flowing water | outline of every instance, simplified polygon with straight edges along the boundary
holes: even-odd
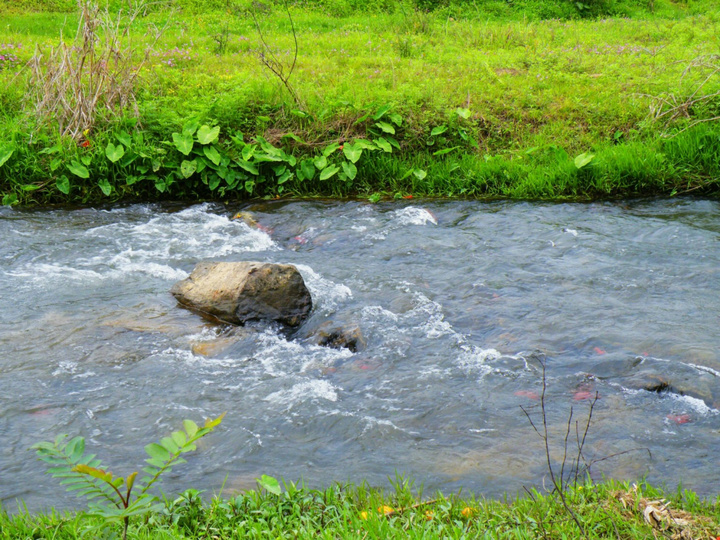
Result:
[[[34,458],[30,445],[63,433],[86,436],[88,448],[121,474],[141,467],[145,445],[180,427],[184,418],[199,420],[228,411],[223,424],[162,484],[169,494],[189,487],[228,492],[254,487],[254,478],[266,474],[319,487],[340,480],[385,485],[398,471],[429,491],[466,489],[489,497],[542,485],[547,470],[542,444],[520,406],[539,424],[543,363],[547,369],[546,420],[557,463],[571,406],[582,431],[593,396],[598,393],[584,454],[588,460],[610,457],[593,465],[592,474],[686,486],[708,496],[720,492],[720,332],[720,204],[714,201],[684,199],[590,204],[486,203],[458,201],[405,201],[394,203],[299,201],[236,207],[206,204],[183,207],[139,205],[108,209],[0,210],[0,499],[9,510],[21,498],[30,508],[79,506]],[[177,306],[168,290],[201,260],[278,262],[298,265],[312,294],[315,305],[306,329],[325,324],[359,326],[367,346],[357,352],[318,346],[302,331],[292,334],[271,326],[234,329],[216,326]],[[230,219],[237,210],[251,212],[255,222]]]

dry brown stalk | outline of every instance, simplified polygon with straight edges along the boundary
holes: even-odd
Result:
[[[680,79],[681,84],[693,74],[699,74],[699,78],[694,84],[694,89],[686,96],[678,96],[672,93],[664,93],[656,96],[646,95],[642,96],[651,98],[652,102],[650,106],[650,117],[655,121],[662,122],[666,128],[679,119],[693,118],[692,111],[700,105],[708,103],[715,99],[720,97],[720,90],[704,94],[702,93],[707,86],[716,81],[720,72],[720,55],[710,54],[694,58],[684,69]],[[711,117],[694,119],[681,130],[668,136],[674,136],[700,123],[716,121],[720,120],[720,115]]]
[[[97,123],[128,114],[139,116],[135,92],[140,75],[165,28],[157,32],[149,44],[141,49],[132,43],[131,29],[134,21],[148,7],[148,3],[136,3],[126,14],[121,11],[114,18],[107,8],[103,9],[89,0],[78,0],[80,20],[76,34],[70,45],[61,38],[59,44],[46,53],[39,45],[30,63],[30,90],[25,103],[34,109],[35,116],[39,125],[56,123],[60,134],[78,140],[86,133],[96,127]]]

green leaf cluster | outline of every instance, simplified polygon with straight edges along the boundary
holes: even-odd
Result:
[[[53,442],[40,442],[32,446],[40,460],[48,464],[48,473],[55,478],[70,492],[76,492],[77,497],[84,497],[88,503],[88,515],[100,517],[106,522],[124,521],[126,532],[129,517],[157,511],[164,506],[157,495],[150,493],[150,489],[164,473],[171,471],[174,466],[186,462],[182,455],[197,450],[196,442],[214,430],[222,421],[224,414],[213,420],[207,419],[202,428],[191,420],[183,420],[183,430],[174,431],[169,437],[164,437],[157,443],[148,444],[145,448],[147,454],[146,465],[142,470],[145,474],[138,480],[138,472],[133,472],[124,477],[116,475],[104,467],[96,455],[85,453],[85,439],[80,436],[69,439],[67,435],[59,435]]]

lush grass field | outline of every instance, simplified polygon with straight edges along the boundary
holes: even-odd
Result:
[[[668,496],[647,485],[635,486],[613,483],[587,484],[565,490],[567,509],[558,497],[531,491],[514,500],[494,501],[477,499],[473,496],[417,495],[407,482],[398,481],[395,492],[383,492],[363,486],[336,486],[323,490],[298,489],[290,485],[279,495],[256,491],[251,491],[227,498],[216,497],[204,504],[197,492],[191,490],[168,502],[162,511],[132,518],[127,537],[132,539],[221,538],[225,539],[256,538],[323,538],[327,539],[348,538],[469,538],[548,539],[603,538],[626,539],[653,538],[714,538],[720,534],[720,513],[716,504],[700,501],[690,492],[681,492]],[[81,514],[60,513],[32,514],[22,511],[9,514],[0,510],[0,539],[45,538],[59,540],[93,537],[109,538],[123,529],[117,524],[105,529],[101,520]],[[94,528],[94,536],[86,532]]]
[[[720,5],[710,0],[686,2],[590,2],[582,9],[572,2],[485,2],[418,5],[389,1],[357,5],[349,0],[292,4],[290,11],[296,34],[282,3],[242,5],[226,1],[182,2],[184,9],[173,13],[157,8],[136,19],[121,44],[134,48],[135,66],[146,50],[149,55],[133,87],[136,98],[119,116],[103,110],[75,139],[58,136],[57,113],[36,118],[31,89],[40,87],[26,65],[39,45],[47,58],[62,29],[68,43],[79,20],[72,11],[27,11],[28,3],[16,0],[4,8],[0,39],[0,192],[6,202],[96,202],[107,199],[208,198],[291,195],[300,196],[456,196],[564,199],[684,193],[717,193],[720,174],[720,122],[692,123],[720,115],[720,96],[687,104],[690,97],[710,96],[720,90]],[[296,65],[285,86],[260,60],[261,53],[287,75],[293,62],[295,36],[298,44]],[[197,134],[202,125],[220,130],[207,144]],[[46,0],[46,8],[68,10],[70,2]],[[173,133],[193,139],[191,150],[173,138]],[[653,116],[674,107],[676,113],[655,120]]]

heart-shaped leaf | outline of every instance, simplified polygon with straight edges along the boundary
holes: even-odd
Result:
[[[379,108],[375,115],[374,114],[372,118],[375,120],[378,120],[384,116],[392,107],[391,105],[384,105]]]
[[[277,179],[277,184],[280,185],[292,178],[293,174],[291,171],[287,171],[280,175]]]
[[[13,193],[11,194],[7,194],[3,196],[2,203],[3,206],[10,206],[16,203],[17,203],[17,196]]]
[[[210,161],[216,165],[220,165],[221,158],[220,154],[217,149],[213,146],[206,146],[202,148],[205,155]]]
[[[356,163],[362,155],[362,147],[357,145],[349,144],[345,144],[343,147],[343,152],[346,158],[353,163]]]
[[[324,156],[318,156],[318,157],[314,159],[314,165],[318,170],[322,170],[326,168],[327,164],[327,158]]]
[[[444,125],[433,128],[431,132],[431,137],[435,137],[447,131],[447,126]]]
[[[218,138],[220,127],[218,126],[211,128],[207,125],[203,125],[198,129],[197,134],[197,138],[200,143],[204,145],[209,144],[213,142]]]
[[[349,180],[354,180],[357,174],[357,169],[354,164],[349,162],[343,161],[342,164],[343,171]]]
[[[320,180],[323,181],[328,179],[337,173],[340,169],[338,166],[334,165],[330,165],[322,170],[319,177]]]
[[[331,155],[337,151],[340,146],[339,143],[332,143],[326,147],[322,152],[323,156],[327,157]]]
[[[384,139],[386,139],[389,144],[398,150],[400,150],[400,145],[398,141],[394,138],[389,136],[385,136]]]
[[[255,164],[245,160],[237,160],[238,165],[251,174],[255,175],[259,175],[259,170]]]
[[[393,134],[395,134],[395,129],[390,123],[384,122],[376,122],[376,126],[380,128],[384,133]]]
[[[248,161],[251,159],[254,152],[256,148],[256,145],[252,144],[254,145],[246,145],[242,150],[242,156],[244,160]]]
[[[56,188],[62,193],[67,195],[70,191],[70,183],[68,177],[62,174],[56,181]]]
[[[184,178],[188,178],[196,172],[197,168],[197,161],[195,160],[190,161],[186,160],[183,160],[180,167],[180,171]]]
[[[217,189],[220,184],[222,179],[217,175],[211,175],[208,181],[208,187],[213,191]]]
[[[581,169],[586,166],[592,162],[595,156],[594,154],[583,153],[579,155],[574,159],[574,163],[577,169]]]
[[[380,137],[374,141],[377,146],[384,151],[388,153],[392,153],[392,147],[388,141],[384,138]]]
[[[197,119],[194,118],[185,123],[183,127],[183,134],[191,136],[197,131],[199,124]]]
[[[304,175],[305,179],[310,180],[314,177],[315,173],[315,166],[313,165],[313,161],[309,159],[304,159],[300,165],[300,169]]]
[[[124,131],[120,131],[122,132],[116,134],[115,136],[116,138],[119,142],[127,147],[131,147],[131,139],[130,135],[126,132]]]
[[[282,492],[278,480],[272,477],[266,475],[262,475],[261,479],[257,480],[258,484],[268,492],[279,496]]]
[[[174,133],[172,135],[174,145],[181,154],[188,156],[192,149],[194,144],[193,139],[191,134],[183,133],[184,134]]]
[[[113,163],[115,163],[123,157],[125,153],[125,149],[121,143],[116,146],[111,142],[109,142],[105,150],[106,157]]]
[[[354,145],[357,148],[364,149],[374,151],[378,149],[376,145],[369,141],[364,139],[359,139],[355,140]]]
[[[156,178],[155,183],[154,182],[156,188],[160,193],[164,193],[168,187],[168,183],[166,179],[157,177],[159,178]]]
[[[393,123],[399,127],[402,123],[402,118],[399,114],[395,113],[392,113],[388,115],[388,117]]]
[[[112,187],[108,181],[107,179],[101,179],[98,183],[98,185],[105,196],[109,196],[112,192]]]
[[[77,176],[81,178],[88,179],[90,175],[88,169],[83,165],[76,160],[72,160],[70,164],[67,166],[68,170]]]

